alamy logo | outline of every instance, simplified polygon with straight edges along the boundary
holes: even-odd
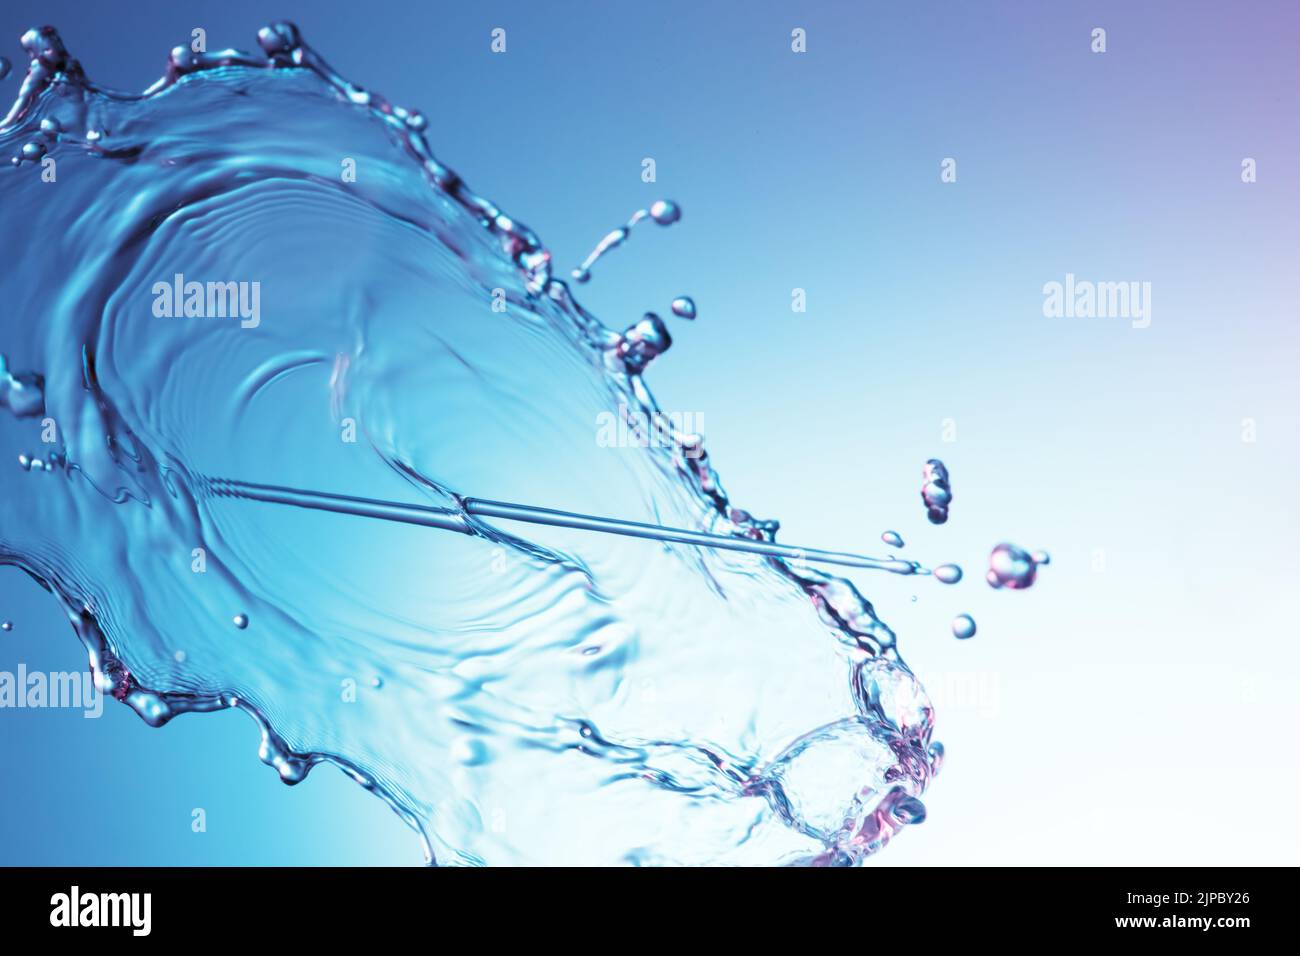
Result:
[[[69,893],[58,893],[51,897],[50,925],[56,927],[131,927],[134,936],[148,936],[151,931],[151,893],[81,893],[78,886],[73,885]]]
[[[648,414],[639,410],[634,410],[620,403],[617,415],[607,410],[596,415],[596,444],[603,448],[676,448],[682,443],[684,457],[696,459],[702,456],[703,448],[695,439],[703,425],[703,414],[691,412],[666,412],[656,411]]]
[[[153,315],[162,318],[182,317],[193,318],[241,318],[241,328],[256,328],[260,323],[260,281],[201,282],[187,281],[182,273],[176,273],[171,282],[163,281],[156,282],[151,289],[154,296]]]
[[[89,672],[29,672],[25,664],[19,663],[17,672],[0,671],[0,708],[59,708],[82,709],[85,719],[99,718],[103,711],[103,694]]]
[[[1067,273],[1064,283],[1054,281],[1046,283],[1042,290],[1044,295],[1043,316],[1050,318],[1120,318],[1131,319],[1133,329],[1146,329],[1151,323],[1151,283],[1134,281],[1122,282],[1095,282],[1077,279],[1073,273]]]

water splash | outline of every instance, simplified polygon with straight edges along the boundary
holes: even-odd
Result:
[[[929,459],[923,467],[923,480],[921,495],[927,510],[927,517],[934,525],[947,523],[952,495],[948,471],[943,462],[937,459]]]
[[[424,117],[340,78],[288,23],[259,31],[260,53],[172,51],[164,76],[140,97],[96,88],[49,27],[23,36],[30,66],[0,130],[0,149],[19,161],[0,170],[0,249],[7,271],[1,348],[23,372],[1,378],[0,454],[28,453],[39,414],[57,423],[59,438],[42,480],[0,468],[0,561],[21,566],[51,589],[88,652],[99,684],[155,727],[182,713],[238,708],[256,723],[260,757],[291,785],[327,762],[388,802],[440,863],[858,863],[926,815],[920,799],[943,761],[927,696],[900,656],[895,635],[851,583],[785,559],[644,542],[549,526],[518,537],[476,516],[468,534],[436,535],[398,523],[359,521],[306,509],[265,510],[216,493],[202,475],[237,475],[309,488],[324,473],[338,489],[453,508],[467,492],[772,543],[778,528],[732,505],[699,440],[608,454],[586,424],[619,405],[657,412],[642,374],[672,341],[653,314],[622,333],[607,328],[550,275],[550,256],[539,240],[432,156]],[[261,324],[152,314],[151,287],[179,273],[262,283]],[[637,221],[675,222],[680,212],[666,201],[642,211],[604,240],[583,268],[623,242]],[[234,610],[265,639],[231,645]],[[35,154],[58,158],[58,183],[42,183]],[[31,222],[58,240],[59,255],[28,237]]]
[[[670,225],[679,221],[681,214],[680,207],[668,200],[660,200],[651,204],[648,208],[637,210],[629,219],[625,225],[617,228],[606,234],[582,263],[571,272],[573,279],[581,284],[590,280],[592,268],[597,261],[626,242],[630,237],[632,229],[641,222],[649,219],[662,226]],[[677,302],[690,302],[689,299],[674,301],[674,312]],[[692,314],[684,317],[693,318],[694,306],[690,305]]]

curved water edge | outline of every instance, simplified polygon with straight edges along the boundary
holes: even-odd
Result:
[[[612,857],[627,862],[859,863],[925,814],[919,799],[939,767],[932,708],[898,653],[893,633],[849,581],[780,560],[576,541],[559,533],[521,539],[467,515],[474,539],[432,548],[428,570],[356,585],[357,556],[423,554],[423,542],[332,525],[329,530],[226,508],[204,485],[214,467],[275,466],[392,485],[453,506],[460,495],[528,500],[483,488],[484,482],[524,482],[501,463],[523,457],[537,466],[529,482],[611,503],[603,511],[677,526],[775,541],[777,526],[732,506],[698,436],[676,434],[668,444],[590,458],[580,439],[592,409],[631,407],[649,419],[660,411],[641,374],[672,343],[650,316],[620,334],[587,312],[552,274],[550,254],[532,232],[475,192],[432,155],[422,114],[398,106],[339,77],[289,23],[266,26],[258,35],[261,53],[172,51],[164,77],[139,96],[105,91],[92,84],[51,27],[31,31],[22,40],[31,62],[14,104],[0,126],[2,207],[58,237],[75,264],[68,278],[44,267],[10,222],[4,256],[20,274],[2,302],[11,316],[31,316],[30,325],[10,327],[3,394],[12,428],[58,424],[53,475],[0,471],[8,504],[0,524],[0,561],[19,565],[58,597],[103,687],[154,727],[184,713],[238,707],[257,723],[261,758],[295,784],[318,763],[329,762],[387,801],[421,837],[427,861],[464,863],[534,861],[555,848],[529,830],[527,819],[544,805],[561,834],[609,827],[626,841]],[[139,305],[160,276],[191,263],[225,279],[261,268],[231,236],[276,250],[285,273],[317,268],[283,247],[345,228],[392,282],[339,304],[295,286],[294,305],[263,327],[145,325]],[[325,369],[330,420],[313,437],[348,421],[358,428],[365,463],[321,441],[308,456],[266,408],[313,411]],[[517,781],[554,773],[554,791],[573,804],[570,819],[544,800],[523,810]],[[367,171],[362,184],[340,181],[338,139]],[[301,563],[291,574],[260,551],[286,548]],[[40,181],[46,158],[59,157],[59,188]],[[341,708],[320,673],[355,697]],[[492,302],[508,304],[506,318],[486,329]],[[195,644],[177,658],[178,634]],[[392,318],[431,314],[428,325]]]

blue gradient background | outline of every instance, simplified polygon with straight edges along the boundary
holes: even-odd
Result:
[[[681,225],[638,233],[579,296],[615,327],[686,292],[700,304],[699,322],[673,325],[676,347],[647,377],[663,408],[702,415],[712,457],[737,505],[783,521],[783,541],[873,552],[885,527],[902,532],[915,558],[961,562],[969,578],[950,590],[862,574],[854,578],[899,635],[902,652],[935,698],[949,761],[927,798],[931,817],[887,849],[872,865],[999,863],[1292,863],[1300,849],[1300,826],[1289,808],[1300,777],[1289,751],[1300,699],[1295,593],[1298,314],[1300,14],[1292,3],[577,3],[218,2],[112,4],[8,0],[0,16],[0,52],[16,63],[0,94],[11,100],[23,71],[17,35],[36,23],[53,23],[97,84],[139,91],[161,74],[167,50],[203,26],[210,47],[254,47],[257,27],[288,17],[345,77],[427,113],[437,155],[542,237],[565,269],[634,209],[664,195],[683,204]],[[156,732],[110,701],[98,722],[71,711],[0,711],[0,863],[419,863],[417,841],[383,804],[326,767],[292,790],[256,760],[256,728],[239,713],[184,718]],[[0,612],[17,630],[0,636],[0,669],[79,669],[86,658],[52,600],[19,573],[0,568]],[[1069,272],[1090,280],[1152,282],[1153,324],[1139,331],[1121,319],[1044,319],[1041,288]],[[1036,589],[1019,594],[991,592],[977,574],[991,546],[1004,538],[1053,553]],[[917,495],[921,463],[936,454],[950,464],[956,500],[949,526],[929,528]],[[953,641],[947,623],[957,611],[971,611],[981,627],[974,641]],[[508,30],[508,54],[489,53],[489,31]],[[791,28],[808,30],[808,53],[790,53]],[[641,158],[657,160],[658,184],[641,183]],[[1107,29],[1108,53],[1090,53],[1090,31]],[[1241,183],[1242,158],[1257,159],[1259,182]],[[958,160],[958,182],[939,182],[944,157]],[[207,810],[208,832],[190,832],[191,808]],[[807,313],[790,311],[793,287],[807,290]],[[1244,418],[1257,421],[1257,442],[1241,441]],[[956,420],[957,442],[940,440],[946,418]]]

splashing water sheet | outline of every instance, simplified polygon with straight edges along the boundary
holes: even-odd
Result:
[[[285,22],[261,30],[258,52],[172,53],[164,77],[140,96],[96,87],[49,27],[22,38],[30,65],[0,130],[0,236],[6,265],[0,394],[0,559],[38,578],[62,604],[104,689],[156,727],[183,713],[239,708],[261,728],[260,757],[291,784],[328,762],[386,801],[414,831],[428,861],[440,864],[859,864],[927,814],[922,798],[943,761],[931,704],[889,629],[854,583],[813,567],[818,554],[778,545],[775,526],[733,506],[697,435],[632,450],[600,447],[592,424],[614,408],[659,413],[645,379],[672,339],[654,313],[620,333],[578,303],[539,239],[433,156],[421,117],[343,79]],[[643,222],[677,223],[682,210],[662,199],[604,238],[572,275],[580,283]],[[857,567],[959,582],[962,570],[885,556]],[[931,521],[947,520],[948,469],[928,462],[923,493]],[[539,521],[518,509],[538,506],[574,520]],[[679,295],[672,314],[693,320],[695,302]],[[626,525],[602,535],[593,515]],[[952,627],[959,638],[976,632],[967,616]],[[677,529],[677,538],[626,528]],[[750,547],[710,547],[706,536]]]

